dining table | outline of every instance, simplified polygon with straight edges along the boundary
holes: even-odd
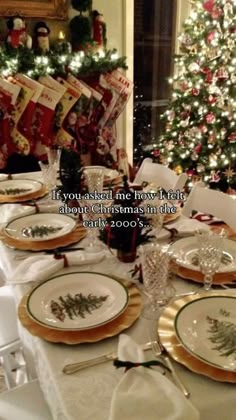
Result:
[[[28,370],[30,378],[38,378],[39,383],[54,420],[108,420],[112,396],[115,388],[123,374],[121,370],[114,367],[111,361],[87,368],[71,375],[63,373],[63,367],[67,364],[88,360],[110,352],[117,352],[118,336],[106,338],[97,342],[72,345],[60,343],[52,343],[33,335],[18,322],[19,331],[24,350]],[[199,410],[201,420],[234,420],[236,416],[235,384],[214,380],[202,374],[196,373],[190,370],[183,365],[173,360],[174,367],[190,392],[190,402]],[[99,262],[81,266],[73,266],[62,268],[57,274],[76,272],[91,272],[100,273],[133,281],[139,288],[139,281],[131,276],[130,272],[136,263],[124,263],[117,259],[115,252],[107,250],[104,258]],[[22,263],[21,256],[26,258],[36,254],[30,251],[24,251],[15,249],[6,245],[4,241],[0,241],[0,266],[7,284],[17,266]],[[146,343],[150,338],[147,332],[151,323],[156,323],[140,316],[135,323],[124,332],[141,344]],[[201,284],[181,278],[174,273],[171,280],[177,295],[199,290],[202,286]],[[34,282],[16,284],[12,281],[11,285],[17,308],[25,295],[35,286]],[[236,296],[236,288],[224,288],[219,284],[219,288],[213,288],[221,293]],[[41,180],[41,172],[27,174],[18,174],[19,178],[22,177]],[[153,359],[154,356],[151,349],[145,353],[146,359]],[[0,221],[3,227],[5,222],[2,217],[1,212],[3,205],[0,204]],[[79,243],[80,248],[84,246],[86,239],[82,239]]]

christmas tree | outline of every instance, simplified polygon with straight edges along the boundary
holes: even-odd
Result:
[[[179,36],[180,46],[180,53],[175,57],[176,69],[174,77],[170,81],[173,85],[173,91],[170,105],[163,115],[166,129],[160,139],[160,152],[161,162],[168,165],[178,173],[185,171],[189,176],[189,185],[200,179],[214,187],[226,191],[229,186],[236,188],[236,94],[235,82],[236,78],[236,51],[235,47],[236,27],[236,0],[193,0],[191,14],[184,24],[184,32]]]

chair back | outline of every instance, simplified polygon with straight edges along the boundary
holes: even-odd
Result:
[[[209,214],[216,217],[221,220],[229,226],[236,231],[236,200],[229,195],[219,191],[208,189],[203,182],[199,182],[194,185],[184,205],[182,210],[182,214],[187,217],[191,216],[193,210]]]
[[[174,190],[182,190],[187,180],[187,174],[183,173],[178,176],[174,171],[167,167],[161,164],[153,163],[150,158],[143,159],[143,161],[136,175],[134,180],[134,184],[140,184],[143,182],[153,182],[167,191],[171,189]]]

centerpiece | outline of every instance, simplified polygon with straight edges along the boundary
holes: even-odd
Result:
[[[123,176],[123,187],[116,192],[113,206],[114,212],[107,219],[107,226],[102,230],[100,230],[99,238],[110,248],[117,249],[117,258],[123,262],[133,262],[136,258],[136,251],[138,246],[149,241],[153,237],[148,234],[152,228],[149,223],[148,219],[144,215],[144,210],[141,206],[141,202],[135,199],[134,191],[128,186],[127,176]]]

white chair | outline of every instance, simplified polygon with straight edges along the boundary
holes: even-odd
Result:
[[[182,209],[182,214],[187,217],[191,216],[193,210],[205,213],[216,217],[221,220],[229,226],[236,231],[236,200],[229,195],[219,191],[213,190],[206,188],[204,182],[199,182],[194,185]]]
[[[52,420],[52,416],[46,403],[43,396],[41,389],[37,380],[34,380],[22,386],[13,389],[4,393],[0,394],[0,419],[3,420]]]
[[[12,371],[25,366],[25,363],[19,364],[12,354],[16,352],[22,352],[21,344],[18,331],[17,324],[17,320],[16,307],[15,303],[10,286],[4,286],[0,288],[0,360],[3,368],[5,380],[8,389],[15,387],[17,385],[16,378],[16,372]]]
[[[151,158],[147,158],[143,160],[143,161],[137,173],[133,182],[135,184],[140,184],[143,182],[152,182],[163,188],[163,189],[167,191],[171,189],[175,191],[180,190],[181,191],[186,183],[188,176],[184,173],[177,175],[174,171],[167,167],[163,165],[152,162]]]

